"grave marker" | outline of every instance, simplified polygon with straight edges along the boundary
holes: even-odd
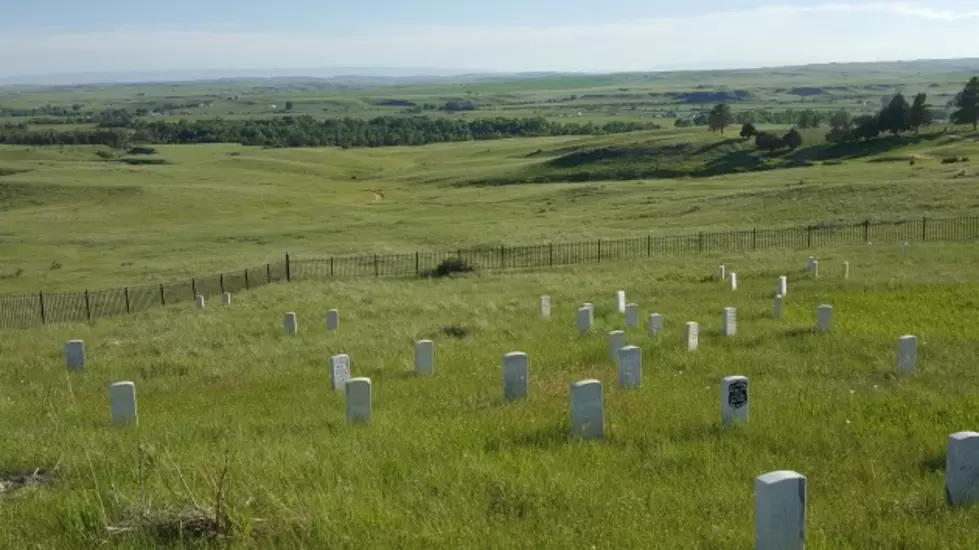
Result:
[[[197,295],[195,298],[195,304],[196,308],[201,309],[205,308],[205,299],[203,295]]]
[[[817,332],[830,332],[832,328],[833,306],[824,304],[817,307]]]
[[[947,448],[945,482],[945,489],[946,503],[951,506],[956,506],[973,503],[979,501],[979,433],[971,431],[963,431],[948,435]]]
[[[576,325],[579,335],[582,336],[586,335],[591,329],[591,319],[592,319],[590,310],[586,307],[578,308],[576,320]]]
[[[699,341],[699,326],[697,322],[687,322],[685,326],[688,351],[694,351],[698,349]]]
[[[339,354],[331,357],[330,362],[330,378],[332,388],[336,391],[343,391],[348,380],[350,380],[350,359],[348,355],[344,354]]]
[[[327,312],[326,317],[326,327],[328,331],[333,332],[337,331],[339,327],[339,311],[336,309],[332,309]]]
[[[224,292],[222,295],[222,302],[223,306],[227,307],[231,305],[231,294],[228,292]]]
[[[586,303],[582,305],[589,310],[589,323],[590,325],[594,323],[594,307],[593,303],[587,302]]]
[[[783,470],[770,472],[755,478],[755,540],[754,549],[759,550],[805,550],[806,490],[806,477],[796,472]]]
[[[542,295],[540,298],[539,307],[539,316],[544,319],[550,318],[551,308],[551,302],[550,297],[546,295]]]
[[[361,377],[347,380],[345,384],[345,399],[346,411],[348,422],[353,423],[369,422],[371,416],[372,406],[372,386],[370,378]]]
[[[626,305],[625,290],[619,290],[616,294],[616,299],[617,309],[619,313],[624,314],[625,312]]]
[[[736,422],[744,422],[748,420],[749,412],[749,401],[748,378],[744,376],[729,376],[722,379],[721,390],[721,411],[722,425],[729,425]]]
[[[434,345],[432,340],[420,340],[415,343],[414,358],[416,374],[421,375],[430,375],[434,373]]]
[[[625,323],[627,327],[634,328],[638,326],[639,318],[639,306],[636,304],[627,304],[625,311]]]
[[[570,415],[571,431],[574,436],[590,439],[604,438],[603,400],[601,382],[594,379],[580,381],[572,384],[570,390]]]
[[[649,315],[648,320],[648,336],[654,337],[658,335],[663,330],[664,324],[664,316],[658,313],[654,313]]]
[[[285,314],[283,322],[284,327],[285,331],[288,335],[295,335],[298,330],[298,323],[296,313],[290,312]]]
[[[777,284],[777,294],[783,296],[787,295],[787,276],[779,276]]]
[[[618,349],[617,374],[617,381],[619,389],[629,389],[641,386],[641,349],[635,346],[627,346]]]
[[[814,279],[819,277],[818,276],[819,271],[818,266],[818,261],[813,261],[812,264],[811,270],[811,274]]]
[[[731,307],[727,307],[723,310],[721,331],[724,335],[730,337],[734,336],[736,333],[736,308]]]
[[[909,251],[909,243],[905,241],[902,245],[902,254],[906,256],[908,256],[907,255]]]
[[[617,361],[619,349],[625,346],[625,332],[617,330],[608,332],[608,350],[609,356],[612,361]]]
[[[83,371],[85,366],[85,353],[83,340],[70,340],[64,344],[64,353],[67,369],[73,371]]]
[[[526,398],[528,394],[528,359],[526,354],[522,352],[513,352],[503,355],[503,388],[504,398],[507,402]]]
[[[899,338],[897,349],[897,371],[903,373],[913,373],[915,367],[917,351],[917,338],[913,335],[904,335]]]
[[[849,278],[850,272],[850,265],[848,261],[844,261],[843,264],[843,279],[845,280]]]
[[[111,384],[110,389],[110,402],[112,423],[116,425],[132,422],[138,424],[136,399],[134,382],[130,381],[122,381]]]
[[[720,265],[719,267],[718,265],[718,280],[722,282],[726,280],[726,269],[724,265]]]
[[[737,277],[736,273],[733,272],[729,274],[729,284],[730,290],[734,291],[737,290]]]
[[[813,267],[816,261],[814,257],[810,256],[807,263],[807,272],[810,273],[813,271]]]

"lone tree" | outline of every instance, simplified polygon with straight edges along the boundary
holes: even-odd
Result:
[[[288,112],[289,111],[293,110],[294,106],[294,105],[293,101],[286,101],[285,104],[285,108]]]
[[[849,130],[851,126],[852,120],[849,113],[846,110],[842,109],[835,112],[829,117],[829,122],[831,129]]]
[[[745,123],[742,127],[740,133],[740,137],[745,139],[749,139],[753,137],[758,134],[756,127],[751,123]]]
[[[801,134],[793,127],[789,132],[784,135],[781,140],[783,144],[793,151],[797,149],[801,146],[803,142]]]
[[[878,125],[880,131],[890,132],[893,136],[911,130],[911,107],[903,95],[899,93],[894,96],[886,107],[880,112]]]
[[[716,104],[707,117],[707,122],[709,129],[713,132],[720,130],[721,134],[723,134],[726,127],[734,123],[735,118],[728,104]]]
[[[963,91],[959,93],[955,99],[955,105],[958,109],[952,113],[952,121],[957,124],[971,124],[974,130],[979,129],[979,77],[973,77],[966,85]]]
[[[934,115],[927,105],[927,95],[924,93],[918,93],[914,98],[910,112],[910,127],[916,135],[922,126],[930,125],[933,121]]]

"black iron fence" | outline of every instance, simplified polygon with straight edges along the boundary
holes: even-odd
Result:
[[[698,233],[565,243],[554,243],[520,246],[479,247],[436,252],[356,255],[316,258],[293,258],[286,254],[284,261],[242,270],[196,278],[180,282],[95,291],[0,295],[0,328],[24,328],[46,323],[86,321],[194,300],[196,296],[219,296],[225,292],[237,292],[280,281],[311,280],[360,277],[421,277],[432,272],[445,260],[457,258],[482,271],[538,268],[609,262],[656,256],[701,254],[715,252],[742,252],[779,248],[798,249],[847,244],[972,240],[979,238],[979,217],[956,218],[829,224],[782,228]]]

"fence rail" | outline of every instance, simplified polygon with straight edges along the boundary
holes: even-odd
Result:
[[[438,252],[418,252],[411,254],[377,254],[312,258],[292,258],[287,254],[282,262],[177,282],[95,291],[0,295],[0,328],[26,328],[47,323],[89,321],[109,316],[139,312],[155,307],[193,301],[198,294],[207,297],[245,290],[284,281],[361,277],[420,277],[432,271],[447,259],[458,258],[483,271],[538,268],[609,262],[640,257],[689,255],[716,252],[743,252],[766,249],[799,249],[846,244],[973,240],[979,238],[979,216],[938,219],[923,218],[914,220],[807,226],[643,237],[568,243],[554,243],[520,246],[479,247]]]

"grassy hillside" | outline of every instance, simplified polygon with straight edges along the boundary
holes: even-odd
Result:
[[[818,250],[822,279],[804,279],[805,254],[785,253],[669,260],[498,277],[488,276],[433,282],[350,282],[277,285],[235,296],[232,308],[170,309],[88,325],[5,332],[0,340],[0,383],[9,390],[0,402],[1,477],[32,482],[0,506],[2,547],[188,547],[217,531],[231,534],[227,548],[365,548],[678,548],[751,546],[753,477],[777,469],[794,469],[809,477],[808,543],[811,548],[976,548],[975,511],[951,511],[943,505],[944,446],[948,433],[974,428],[976,331],[974,245],[927,245],[902,258],[897,248],[872,246]],[[628,330],[628,341],[643,349],[643,385],[638,391],[617,390],[604,334],[623,325],[612,300],[619,288],[646,313],[666,315],[666,333],[651,340],[642,329]],[[607,441],[584,443],[568,436],[568,383],[594,377],[603,382]],[[373,378],[375,406],[370,426],[347,425],[342,396],[329,388],[326,359],[338,351],[351,354],[353,375]],[[741,429],[719,429],[719,380],[735,373],[751,378],[750,419]],[[501,401],[500,356],[516,349],[530,356],[530,398],[507,406]],[[107,384],[126,379],[136,382],[139,427],[110,427]],[[908,332],[921,338],[918,369],[910,378],[894,376],[895,342]],[[411,373],[411,342],[422,337],[436,340],[436,374],[421,380]],[[60,348],[69,337],[85,339],[89,361],[85,373],[66,374]],[[581,339],[574,334],[573,312],[584,300],[596,303],[595,333]],[[779,274],[790,276],[784,319],[771,319],[771,297]],[[812,334],[815,307],[832,303],[836,317],[832,334]],[[719,262],[738,272],[741,288],[735,293],[708,279]],[[684,321],[701,322],[701,350],[689,354],[681,344]],[[721,309],[738,307],[738,335],[727,340],[719,334]],[[340,332],[326,335],[321,316],[330,307],[341,311]],[[300,335],[289,338],[280,329],[285,311],[299,313]],[[537,319],[537,296],[552,295],[552,319]],[[851,261],[851,280],[839,280],[842,260]]]

